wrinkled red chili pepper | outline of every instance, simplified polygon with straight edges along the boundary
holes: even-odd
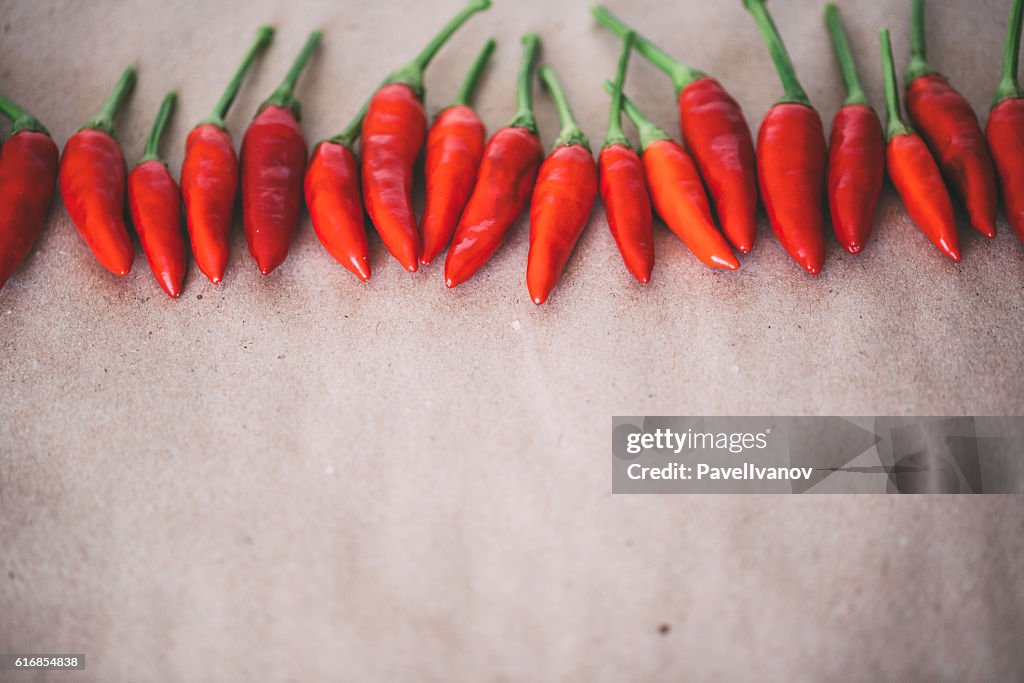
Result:
[[[112,273],[122,276],[129,274],[134,260],[134,249],[124,219],[127,168],[123,152],[113,136],[113,120],[125,98],[129,95],[135,84],[136,72],[129,66],[122,74],[99,113],[88,122],[66,142],[60,162],[59,179],[63,201],[77,229],[99,262]]]
[[[0,149],[0,290],[25,260],[42,231],[55,190],[58,159],[57,147],[42,124],[12,101],[0,95],[0,112],[12,121],[11,136]]]
[[[244,135],[241,151],[241,172],[243,219],[249,250],[263,276],[268,275],[285,260],[297,227],[301,207],[307,152],[306,141],[299,123],[300,105],[293,93],[299,77],[322,37],[321,31],[314,31],[309,37],[282,83],[262,105]]]
[[[517,82],[517,114],[508,126],[496,132],[487,142],[472,193],[454,234],[445,262],[445,284],[451,289],[467,280],[494,254],[525,209],[531,195],[544,152],[538,135],[531,94],[533,67],[539,46],[539,36],[528,34],[522,38],[523,54]]]
[[[972,225],[980,232],[991,239],[996,236],[996,218],[998,202],[995,169],[978,119],[969,102],[951,86],[947,79],[926,63],[924,24],[924,0],[914,0],[911,29],[912,55],[904,78],[907,110],[912,124],[917,128],[928,145],[954,190],[966,206]]]
[[[844,31],[838,8],[833,3],[826,6],[826,20],[846,87],[848,97],[833,119],[829,150],[827,186],[832,224],[841,245],[852,254],[860,253],[871,236],[878,203],[884,181],[885,167],[885,148],[884,135],[878,115],[871,106],[860,82],[851,50]]]
[[[888,118],[887,129],[888,142],[887,159],[889,174],[912,219],[939,250],[955,261],[960,261],[960,249],[952,202],[938,166],[924,140],[908,127],[901,117],[897,80],[893,60],[889,31],[882,30],[880,36]]]
[[[1024,23],[1024,0],[1013,0],[1005,45],[1001,79],[986,127],[986,137],[1002,183],[1003,199],[1008,221],[1020,240],[1024,243],[1024,92],[1019,85],[1018,74],[1022,27]]]
[[[682,137],[694,159],[713,199],[724,234],[737,250],[747,254],[755,243],[758,189],[754,145],[749,126],[739,105],[718,81],[697,70],[678,62],[648,40],[638,35],[635,44],[637,51],[672,79],[677,93]],[[622,37],[632,29],[601,5],[592,7],[592,12],[599,22]]]
[[[449,22],[409,64],[391,74],[371,100],[362,128],[362,173],[364,205],[388,251],[411,273],[417,270],[422,247],[412,204],[412,191],[415,163],[423,145],[426,132],[426,117],[422,101],[424,91],[423,72],[436,53],[459,27],[474,14],[490,7],[490,0],[471,0],[468,5]]]
[[[496,45],[493,39],[487,42],[472,66],[453,104],[439,113],[428,135],[425,167],[426,183],[426,206],[420,222],[424,248],[419,261],[426,266],[448,245],[471,192],[482,157],[486,136],[485,126],[469,104],[475,86]]]
[[[253,61],[270,43],[274,34],[273,27],[265,26],[258,30],[256,39],[211,114],[194,127],[187,138],[185,155],[181,170],[181,187],[190,237],[197,267],[215,284],[222,281],[229,258],[230,238],[239,179],[238,160],[225,118]]]
[[[181,198],[179,188],[159,154],[159,144],[177,98],[176,92],[170,92],[164,98],[146,143],[143,156],[128,176],[128,198],[132,220],[153,273],[160,285],[170,297],[176,298],[180,295],[186,267],[186,247],[182,227]]]
[[[744,0],[744,4],[753,17],[764,39],[783,85],[784,95],[767,113],[759,129],[757,155],[761,192],[773,230],[786,251],[810,274],[819,274],[825,261],[825,247],[823,231],[824,215],[823,203],[827,148],[821,119],[799,82],[787,51],[763,0]]]

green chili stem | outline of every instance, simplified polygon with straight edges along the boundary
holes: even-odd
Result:
[[[559,136],[555,141],[554,148],[562,146],[578,145],[590,149],[588,139],[578,125],[574,117],[563,87],[552,67],[546,65],[541,67],[539,73],[541,80],[547,88],[551,95],[557,111],[561,125]]]
[[[113,136],[113,121],[121,106],[134,87],[136,80],[136,70],[130,66],[124,70],[98,114],[85,123],[82,129],[96,129]]]
[[[919,77],[936,72],[926,61],[925,18],[925,9],[924,0],[913,0],[911,27],[911,58],[904,76],[905,86],[909,86],[911,82]]]
[[[784,96],[777,103],[794,103],[812,106],[808,97],[797,77],[794,66],[776,26],[765,4],[765,0],[744,0],[744,4],[753,17],[762,35],[776,68],[784,90]]]
[[[11,135],[23,131],[38,132],[49,135],[49,133],[39,120],[27,112],[18,105],[4,96],[0,95],[0,114],[10,119],[12,123]]]
[[[533,70],[540,44],[540,38],[535,34],[527,34],[522,37],[523,52],[519,73],[517,79],[516,99],[517,107],[516,115],[510,123],[508,127],[521,127],[536,135],[538,131],[533,106],[532,92],[533,76]]]
[[[622,107],[623,89],[630,56],[635,40],[635,32],[629,31],[625,36],[617,65],[608,126],[604,147],[608,147],[617,144],[629,147],[630,143],[623,130],[622,123]]]
[[[154,161],[162,161],[159,152],[159,146],[167,124],[175,106],[178,96],[176,92],[170,91],[165,96],[160,106],[146,142],[143,155],[139,162]]]
[[[496,41],[492,38],[487,41],[475,60],[472,65],[454,100],[453,104],[468,106],[470,103],[476,87],[485,68],[496,47]]]
[[[272,105],[292,109],[298,119],[300,115],[300,103],[294,96],[294,91],[298,80],[310,58],[322,39],[322,32],[318,30],[311,33],[283,81],[267,100],[260,106],[260,110]]]
[[[254,61],[270,44],[275,33],[275,29],[271,26],[263,26],[258,29],[256,38],[250,47],[243,60],[209,116],[197,125],[210,124],[226,130],[226,115],[237,95],[244,79]]]
[[[1005,42],[1000,83],[997,89],[993,107],[1004,100],[1024,97],[1024,91],[1020,87],[1018,78],[1019,64],[1019,56],[1021,48],[1022,32],[1024,25],[1024,0],[1013,0],[1009,20],[1007,34]]]
[[[826,7],[825,14],[826,21],[839,64],[847,92],[847,97],[843,106],[858,104],[870,106],[866,94],[860,81],[852,51],[844,29],[842,19],[838,7],[830,2]]]
[[[626,95],[622,92],[622,108],[638,130],[642,149],[647,149],[650,145],[662,140],[671,140],[670,136],[647,118],[640,110]],[[607,80],[603,82],[605,91],[610,94],[614,94],[615,86]]]
[[[373,96],[365,100],[360,109],[354,117],[342,132],[328,139],[328,142],[335,143],[351,149],[360,135],[363,120],[368,109],[369,104]]]
[[[890,34],[887,29],[882,29],[880,35],[881,53],[885,86],[887,121],[887,138],[891,139],[898,135],[910,135],[911,131],[903,119],[901,109],[896,72],[893,58]]]
[[[636,50],[656,67],[665,73],[672,79],[677,95],[690,84],[697,80],[706,77],[705,73],[682,63],[673,58],[652,42],[641,35],[636,34],[634,46]],[[597,20],[601,24],[623,38],[631,31],[636,33],[633,29],[602,5],[593,5],[590,12]]]

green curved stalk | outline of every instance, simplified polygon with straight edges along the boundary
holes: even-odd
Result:
[[[1024,97],[1024,90],[1021,89],[1018,78],[1019,64],[1019,56],[1021,48],[1022,30],[1024,26],[1024,0],[1013,0],[1009,20],[1007,34],[1005,42],[1000,82],[997,89],[993,106],[994,107],[1004,100]]]
[[[580,128],[572,112],[563,88],[553,68],[545,65],[541,67],[539,73],[541,80],[550,92],[558,113],[561,125],[561,129],[553,147],[577,145],[590,149],[589,140]]]
[[[890,33],[887,29],[882,29],[880,33],[881,54],[883,67],[883,74],[885,85],[887,120],[887,140],[899,135],[908,135],[912,132],[903,119],[901,112],[901,107],[896,72],[892,52]]]
[[[11,135],[24,131],[34,132],[38,132],[49,135],[48,130],[43,126],[41,122],[18,105],[4,96],[0,95],[0,114],[11,120],[12,124]]]
[[[314,31],[309,36],[307,40],[283,81],[267,100],[263,102],[259,109],[261,111],[270,105],[291,109],[298,119],[300,116],[300,103],[294,96],[294,90],[298,80],[313,53],[319,44],[323,35],[321,31]]]
[[[243,60],[209,116],[201,121],[197,125],[212,124],[222,129],[226,129],[225,121],[227,113],[236,97],[246,75],[257,56],[263,52],[270,44],[275,33],[275,29],[271,26],[263,26],[258,29],[256,39],[250,47]]]
[[[625,36],[617,65],[608,126],[604,147],[608,147],[617,144],[631,147],[622,127],[622,108],[623,90],[629,59],[635,40],[635,32],[629,31]]]
[[[170,91],[165,96],[161,104],[144,147],[144,152],[139,162],[154,161],[163,162],[159,154],[159,146],[167,124],[175,106],[178,96],[176,92]]]
[[[486,43],[474,61],[453,102],[453,105],[458,105],[469,106],[476,87],[485,68],[496,47],[496,42],[492,37]]]
[[[852,51],[848,41],[838,7],[830,2],[826,7],[825,14],[826,21],[839,64],[847,92],[847,97],[844,102],[844,106],[859,104],[870,106],[867,96],[860,81]]]
[[[622,92],[622,108],[638,130],[642,149],[646,149],[656,142],[663,140],[671,140],[670,136],[647,118],[640,110],[626,95]],[[605,91],[610,94],[614,93],[615,85],[606,80],[604,84]]]
[[[516,115],[508,126],[523,128],[536,135],[538,132],[536,120],[533,108],[532,87],[534,65],[539,51],[540,39],[537,34],[527,34],[522,37],[523,52],[517,81],[516,96],[517,108]]]
[[[753,17],[760,31],[774,63],[783,87],[784,95],[776,104],[789,103],[803,104],[808,107],[812,106],[808,97],[797,77],[793,64],[775,24],[765,5],[765,0],[744,0],[744,5]]]
[[[597,20],[601,24],[623,38],[632,31],[636,36],[634,48],[657,68],[665,73],[672,79],[677,95],[691,83],[707,76],[707,74],[680,62],[669,55],[651,41],[642,36],[602,5],[593,5],[590,12]]]
[[[351,149],[360,135],[362,124],[369,106],[372,96],[366,99],[357,113],[342,132],[328,139],[327,142],[335,143]]]
[[[129,65],[122,73],[99,113],[88,121],[80,130],[89,129],[95,129],[113,136],[113,121],[121,106],[135,86],[137,75],[135,69]]]
[[[936,73],[934,69],[926,62],[926,51],[924,7],[924,0],[913,0],[911,27],[911,58],[904,76],[905,86],[909,86],[912,81],[927,74]]]

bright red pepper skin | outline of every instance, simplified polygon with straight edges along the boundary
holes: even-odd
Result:
[[[492,136],[485,147],[475,186],[457,227],[445,261],[445,279],[447,287],[452,288],[468,280],[497,250],[530,201],[538,171],[544,158],[544,151],[538,136],[527,129],[513,126],[501,129]]]
[[[42,231],[55,190],[59,154],[56,145],[48,135],[42,132],[23,130],[12,135],[0,149],[0,289],[25,260]]]
[[[651,201],[647,188],[643,163],[640,157],[632,148],[620,143],[604,146],[599,155],[599,187],[610,231],[620,251],[627,269],[642,284],[649,283],[655,261]]]
[[[159,161],[152,160],[139,163],[128,176],[128,195],[131,217],[150,266],[160,285],[170,297],[177,298],[181,293],[186,267],[186,248],[182,228],[181,199],[179,188],[165,165]]]
[[[833,120],[829,149],[828,174],[828,193],[832,224],[840,244],[851,254],[857,254],[862,250],[871,236],[878,203],[884,182],[885,168],[885,137],[878,115],[871,107],[861,104],[850,104],[839,109]]]
[[[996,236],[996,217],[998,205],[997,184],[994,167],[985,138],[975,113],[969,102],[951,86],[946,78],[934,72],[914,78],[906,88],[906,107],[913,124],[927,143],[944,174],[967,208],[972,225],[980,232],[991,239]]]
[[[761,193],[774,232],[782,245],[797,263],[813,276],[821,272],[825,258],[823,198],[827,155],[826,143],[820,115],[812,108],[801,104],[783,103],[775,106],[768,112],[760,128],[758,139],[758,171]]]
[[[102,266],[116,275],[125,276],[131,271],[135,253],[124,219],[127,168],[123,153],[115,138],[99,129],[85,128],[74,134],[65,145],[59,168],[59,181],[63,201],[78,231]]]
[[[739,252],[748,253],[753,247],[756,236],[756,214],[758,198],[757,164],[753,140],[750,129],[740,106],[718,81],[709,77],[701,77],[683,88],[679,96],[680,127],[684,142],[695,162],[714,202],[723,233]]]
[[[1002,101],[991,110],[986,127],[986,137],[1002,183],[1004,207],[1010,224],[1020,240],[1024,243],[1024,98],[1009,98]]]
[[[292,109],[275,105],[268,105],[256,116],[247,129],[243,140],[241,154],[241,175],[244,223],[249,250],[263,276],[268,275],[285,260],[297,228],[302,201],[304,176],[308,149],[304,135]]]
[[[362,174],[364,205],[385,246],[408,272],[417,271],[421,247],[412,201],[414,166],[425,139],[427,122],[423,104],[411,87],[402,83],[392,83],[379,89],[370,102],[362,129]]]
[[[471,193],[483,154],[486,136],[485,127],[477,114],[466,105],[453,105],[442,111],[435,120],[428,135],[425,168],[427,194],[425,210],[421,220],[423,249],[420,260],[423,265],[431,263],[448,244]]]
[[[360,193],[359,164],[354,152],[345,145],[325,140],[314,149],[305,177],[305,195],[315,232],[327,251],[342,265],[363,281],[367,281],[371,275],[369,252],[362,201]]]
[[[221,282],[229,260],[231,232],[239,181],[238,158],[229,133],[217,125],[206,123],[193,128],[187,139],[185,155],[181,171],[181,186],[188,228],[196,264],[203,274],[214,284]]]

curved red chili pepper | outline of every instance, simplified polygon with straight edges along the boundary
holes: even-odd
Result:
[[[481,73],[497,44],[492,38],[486,44],[474,62],[453,104],[439,113],[428,134],[425,166],[426,186],[426,204],[420,225],[423,241],[423,251],[420,257],[421,264],[428,265],[448,244],[472,191],[482,156],[486,137],[485,125],[469,105],[470,98]]]
[[[522,215],[531,196],[540,165],[544,158],[544,151],[537,134],[536,122],[533,111],[531,89],[534,63],[539,45],[539,38],[532,33],[523,37],[523,55],[517,83],[517,113],[510,125],[496,132],[486,145],[472,194],[460,219],[445,261],[445,282],[447,287],[452,288],[468,280],[486,263],[503,242],[508,232]]]
[[[56,145],[40,122],[7,98],[0,96],[0,112],[12,120],[12,134],[0,149],[0,290],[25,260],[42,231],[55,190],[58,159],[59,154]]]
[[[939,250],[955,261],[960,261],[960,249],[952,202],[938,166],[923,139],[912,131],[902,119],[895,70],[893,62],[889,31],[883,30],[880,35],[888,117],[888,137],[887,158],[889,174],[912,219]]]
[[[810,274],[820,274],[825,259],[823,199],[827,149],[821,117],[811,104],[797,78],[790,58],[765,5],[765,0],[744,0],[764,39],[783,84],[785,95],[765,116],[758,134],[758,174],[762,195],[773,230],[786,251]]]
[[[389,252],[411,273],[417,270],[421,247],[412,201],[412,191],[415,163],[423,145],[426,132],[426,117],[423,105],[423,72],[438,50],[464,22],[474,14],[490,7],[490,0],[472,0],[428,44],[412,62],[392,74],[372,98],[363,124],[362,165],[363,194],[366,210]]]
[[[164,98],[148,139],[143,156],[128,177],[128,197],[132,220],[153,273],[160,285],[169,296],[176,298],[180,295],[186,267],[186,246],[182,229],[181,197],[179,188],[158,152],[160,140],[178,95],[172,91]]]
[[[306,141],[299,123],[299,102],[292,96],[297,81],[322,36],[320,31],[311,34],[282,84],[262,105],[258,113],[246,130],[241,147],[241,172],[243,219],[249,250],[262,275],[268,275],[285,260],[298,225],[307,155]]]
[[[906,106],[912,123],[921,133],[950,183],[967,208],[972,225],[980,232],[991,239],[996,236],[996,218],[998,202],[995,171],[985,138],[975,113],[967,100],[951,86],[947,79],[929,66],[925,60],[924,17],[924,0],[914,0],[912,27],[912,57],[905,76]]]
[[[877,207],[884,181],[885,167],[885,138],[878,115],[870,105],[859,79],[851,50],[844,31],[838,8],[833,3],[826,6],[826,19],[846,86],[848,97],[833,119],[829,149],[828,172],[828,195],[833,228],[842,246],[852,254],[860,253],[871,236]]]
[[[1019,84],[1018,75],[1022,28],[1024,24],[1024,0],[1013,0],[1004,52],[1002,73],[994,104],[989,116],[986,128],[986,137],[1002,183],[1003,199],[1008,221],[1020,240],[1024,243],[1024,93]]]
[[[188,135],[184,159],[181,170],[181,187],[189,233],[197,266],[215,285],[222,281],[229,258],[231,231],[239,179],[238,159],[226,123],[225,118],[253,61],[270,43],[274,34],[273,27],[265,26],[258,30],[256,39],[209,117],[200,122]]]
[[[134,86],[136,77],[135,70],[129,66],[123,73],[98,115],[91,119],[66,142],[60,162],[59,173],[60,188],[64,203],[77,229],[99,262],[112,273],[123,276],[130,272],[134,259],[134,249],[124,219],[125,192],[127,170],[124,155],[113,135],[113,119],[121,105]]]
[[[672,78],[678,97],[681,131],[684,143],[695,161],[713,199],[723,233],[737,250],[747,254],[753,247],[756,236],[756,215],[758,196],[755,151],[751,132],[740,106],[718,81],[697,70],[678,62],[648,40],[637,34],[635,48],[654,65]],[[623,37],[632,29],[602,6],[594,6],[591,11],[601,24]]]

